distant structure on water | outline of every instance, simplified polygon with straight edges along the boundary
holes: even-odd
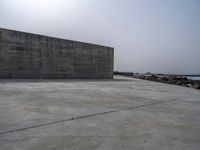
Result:
[[[75,79],[79,78],[94,79],[109,79],[113,78],[114,52],[114,48],[92,44],[62,39],[39,35],[5,29],[0,29],[0,78],[70,78]]]

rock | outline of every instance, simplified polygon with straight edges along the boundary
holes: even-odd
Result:
[[[199,83],[195,83],[193,86],[193,88],[198,89],[200,89],[200,84]]]
[[[187,84],[187,87],[192,87],[192,84]]]
[[[185,84],[181,81],[177,81],[176,83],[177,85],[181,85],[184,86]]]
[[[158,76],[154,75],[145,75],[144,79],[146,80],[155,81],[160,81],[160,78]]]
[[[160,78],[162,79],[161,80],[166,83],[169,79],[169,77],[164,76]]]
[[[177,82],[177,80],[172,78],[168,78],[170,79],[166,82],[169,84],[176,84]]]
[[[166,82],[169,84],[173,84],[182,85],[186,85],[186,83],[188,79],[185,77],[179,76],[175,76],[173,77],[169,77],[169,80]]]

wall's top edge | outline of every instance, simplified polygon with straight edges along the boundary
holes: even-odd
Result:
[[[78,41],[65,39],[63,38],[61,38],[49,36],[38,34],[32,33],[21,31],[9,29],[3,28],[0,27],[0,30],[4,30],[5,32],[5,30],[15,32],[19,32],[25,34],[29,34],[38,36],[42,36],[43,37],[56,39],[60,40],[64,40],[68,41],[81,43],[84,44],[89,44],[90,45],[104,47],[114,49],[114,48],[109,46],[105,46],[97,44],[90,43]]]

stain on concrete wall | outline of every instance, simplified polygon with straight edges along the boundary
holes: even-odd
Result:
[[[113,78],[113,70],[114,48],[108,47],[86,43],[74,41],[55,38],[33,34],[10,30],[4,29],[0,29],[0,78],[95,78]]]

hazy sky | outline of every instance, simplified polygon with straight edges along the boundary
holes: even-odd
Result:
[[[89,42],[115,47],[115,70],[123,71],[144,72],[178,73],[200,73],[200,0],[0,0],[0,27],[52,36],[75,40]]]

